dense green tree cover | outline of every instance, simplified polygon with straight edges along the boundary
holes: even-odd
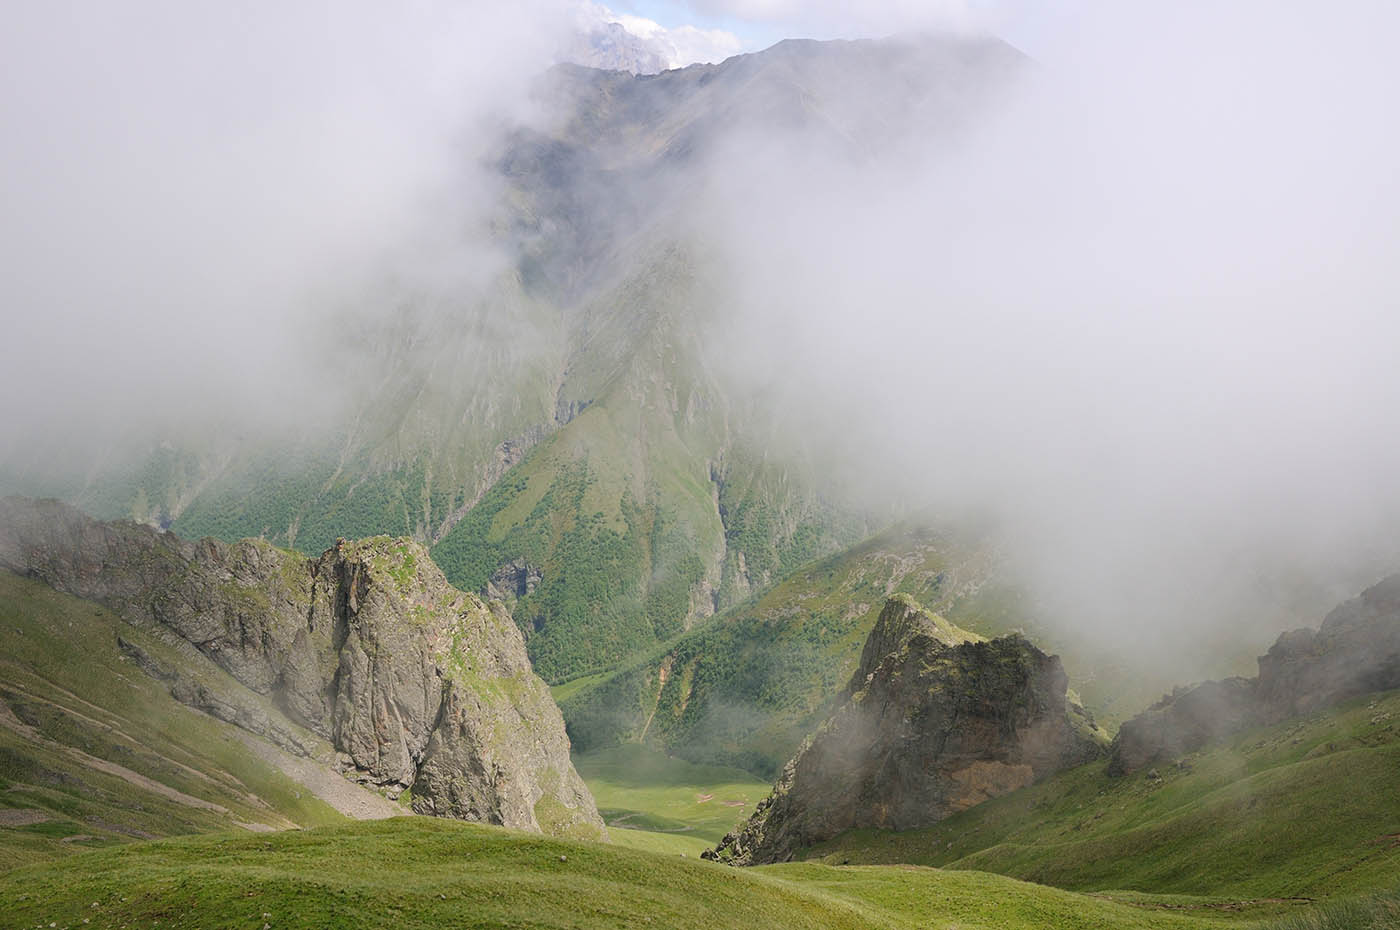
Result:
[[[831,701],[850,676],[864,641],[888,595],[899,590],[946,612],[971,597],[994,566],[989,555],[974,544],[924,530],[904,528],[882,534],[856,547],[805,566],[762,595],[752,599],[560,700],[572,738],[581,751],[607,746],[621,739],[645,739],[685,759],[733,765],[770,779],[805,737],[829,712]],[[960,621],[977,630],[976,617]]]

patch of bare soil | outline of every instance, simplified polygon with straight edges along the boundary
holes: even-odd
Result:
[[[402,807],[348,780],[329,766],[307,759],[294,756],[245,731],[237,730],[237,736],[255,755],[277,768],[290,778],[306,787],[315,796],[346,816],[360,820],[383,819],[407,814]]]
[[[42,810],[32,809],[0,809],[0,826],[7,827],[22,827],[45,822],[51,819],[50,815]]]

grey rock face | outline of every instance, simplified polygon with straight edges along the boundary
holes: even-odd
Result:
[[[486,586],[486,594],[493,599],[502,600],[524,597],[533,592],[543,578],[542,572],[521,557],[501,565],[490,577]]]
[[[1102,746],[1076,726],[1066,707],[1067,679],[1058,657],[1048,656],[1015,634],[985,643],[924,612],[905,597],[889,600],[867,644],[848,699],[786,766],[772,792],[747,822],[705,857],[746,865],[785,861],[800,849],[854,828],[910,829],[929,825],[956,812],[1098,756]]]
[[[134,523],[100,523],[57,501],[0,500],[0,567],[44,580],[59,590],[103,603],[135,625],[160,625],[176,632],[251,690],[270,697],[291,719],[332,742],[345,773],[394,797],[411,788],[414,811],[556,833],[599,835],[603,827],[590,794],[571,765],[563,721],[545,685],[532,671],[519,630],[503,608],[451,587],[420,544],[386,537],[341,543],[314,560],[253,540],[230,545],[207,539],[194,544]],[[140,667],[168,684],[176,698],[298,751],[295,740],[258,714],[218,701],[175,669],[157,667],[145,654],[132,656]]]
[[[1139,770],[1160,761],[1171,760],[1246,727],[1257,719],[1256,681],[1237,677],[1176,690],[1136,717],[1123,723],[1114,741],[1108,768],[1109,775],[1120,775]]]
[[[1331,706],[1365,693],[1400,688],[1400,575],[1391,576],[1328,614],[1317,631],[1305,629],[1285,632],[1259,661],[1259,676],[1254,679],[1233,678],[1178,689],[1123,726],[1114,742],[1109,774],[1126,774],[1158,762],[1168,761],[1253,726],[1275,723]]]

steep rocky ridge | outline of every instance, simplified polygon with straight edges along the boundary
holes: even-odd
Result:
[[[1156,763],[1169,761],[1251,727],[1279,722],[1329,708],[1358,695],[1400,687],[1400,575],[1391,576],[1330,612],[1317,630],[1301,629],[1284,633],[1260,660],[1257,678],[1231,678],[1174,690],[1137,717],[1123,723],[1114,742],[1109,772],[1122,775]]]
[[[394,797],[410,789],[414,811],[558,833],[598,834],[602,826],[591,797],[572,767],[561,718],[544,685],[532,672],[519,631],[504,608],[451,588],[419,543],[384,537],[340,544],[314,560],[252,540],[228,545],[208,538],[194,543],[133,523],[100,523],[57,501],[0,500],[0,566],[44,581],[60,591],[101,603],[138,628],[171,631],[294,722],[332,744],[341,771]],[[272,740],[293,753],[307,749],[267,712],[215,699],[175,663],[159,661],[129,642],[122,648],[143,670],[167,683],[174,697]]]
[[[952,814],[1098,756],[1103,748],[1089,717],[1066,700],[1067,679],[1058,657],[1046,655],[1018,634],[984,641],[930,614],[907,598],[890,598],[870,636],[858,670],[848,686],[848,699],[785,767],[771,795],[760,804],[752,817],[705,856],[743,865],[784,861],[803,848],[856,828],[912,829],[929,825]]]

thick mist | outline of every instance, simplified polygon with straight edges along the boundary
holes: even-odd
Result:
[[[8,443],[108,440],[149,430],[162,435],[206,420],[249,429],[303,425],[334,401],[335,383],[357,367],[335,338],[335,313],[386,314],[405,293],[440,292],[469,297],[507,264],[487,228],[498,185],[482,165],[500,124],[527,113],[526,81],[549,64],[566,22],[550,0],[510,5],[422,0],[385,9],[373,3],[256,3],[213,7],[158,0],[116,5],[78,2],[31,4],[11,10],[0,38],[0,245],[5,336],[0,345],[0,433]]]
[[[723,347],[714,351],[743,389],[773,398],[787,427],[857,495],[994,525],[1044,614],[1118,643],[1188,652],[1232,629],[1257,648],[1269,642],[1264,628],[1317,621],[1323,609],[1400,566],[1400,274],[1393,259],[1400,236],[1400,133],[1388,115],[1400,71],[1389,48],[1400,14],[1384,3],[1348,3],[1321,16],[1311,4],[1090,3],[1022,73],[1004,105],[956,136],[940,125],[913,126],[903,142],[857,164],[821,156],[805,137],[740,137],[717,167],[700,225],[707,240],[724,244],[732,297]]]

